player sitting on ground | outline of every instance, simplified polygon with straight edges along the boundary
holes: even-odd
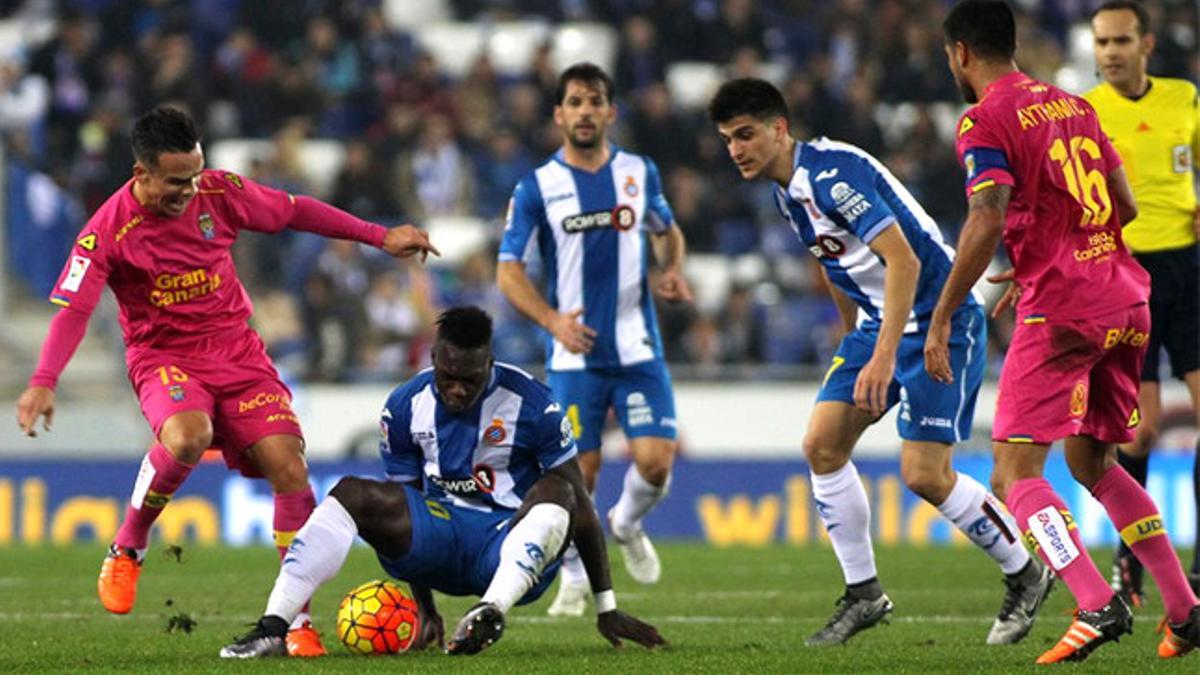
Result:
[[[252,631],[221,651],[221,657],[245,658],[283,654],[286,627],[320,585],[334,576],[343,564],[357,533],[374,549],[385,572],[409,582],[419,607],[421,631],[414,648],[443,643],[443,626],[430,590],[456,595],[482,595],[481,600],[464,615],[453,632],[447,651],[451,654],[475,654],[501,638],[507,612],[515,605],[535,601],[554,580],[565,545],[573,539],[585,564],[597,607],[597,630],[616,647],[624,637],[649,648],[665,644],[656,629],[616,609],[602,529],[583,483],[571,426],[546,387],[519,369],[492,361],[490,317],[477,307],[458,307],[441,314],[432,355],[432,366],[392,392],[382,413],[382,453],[390,482],[344,477],[315,510],[290,547],[263,616]]]

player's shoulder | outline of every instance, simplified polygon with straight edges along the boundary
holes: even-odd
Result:
[[[1171,78],[1151,77],[1153,87],[1159,87],[1162,94],[1168,105],[1183,104],[1191,106],[1196,105],[1197,93],[1197,86],[1190,81],[1177,78]]]
[[[433,380],[433,369],[429,367],[419,372],[407,381],[394,388],[386,399],[385,409],[390,410],[393,415],[406,411],[410,401],[422,391],[431,385]]]
[[[853,144],[824,137],[818,137],[805,142],[800,147],[793,171],[793,182],[800,180],[807,180],[815,192],[823,185],[833,186],[839,183],[871,180],[876,173],[875,160],[871,155],[861,148]]]
[[[531,374],[515,365],[504,362],[496,361],[494,365],[497,382],[497,386],[501,387],[535,403],[545,400],[553,400],[551,390]]]
[[[513,196],[525,199],[536,199],[540,197],[541,189],[539,181],[561,171],[561,165],[552,155],[524,174],[518,179],[514,189]]]
[[[245,190],[248,180],[236,172],[215,168],[205,168],[201,174],[198,186],[200,194],[214,195],[231,194],[235,195]]]
[[[633,152],[614,144],[612,147],[613,154],[611,164],[614,166],[633,164],[640,164],[645,166],[649,169],[657,170],[657,166],[651,157],[647,155]]]

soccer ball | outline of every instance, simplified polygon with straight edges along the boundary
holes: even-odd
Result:
[[[350,591],[343,599],[338,610],[336,628],[338,637],[351,652],[358,654],[392,654],[407,651],[419,633],[419,616],[416,602],[406,591],[389,581],[374,580],[363,584]]]

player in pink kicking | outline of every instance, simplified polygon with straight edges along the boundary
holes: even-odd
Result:
[[[129,378],[156,439],[141,465],[124,520],[103,563],[98,583],[99,598],[108,611],[121,614],[131,611],[151,525],[209,446],[221,448],[227,465],[247,476],[267,478],[275,495],[274,540],[281,553],[316,505],[305,466],[303,434],[290,404],[291,395],[274,368],[257,333],[246,324],[253,308],[234,267],[230,249],[242,229],[273,233],[289,228],[373,245],[398,258],[437,252],[425,233],[409,225],[388,229],[359,219],[315,199],[274,190],[229,172],[205,169],[199,131],[186,112],[159,106],[139,118],[133,129],[134,177],[110,197],[85,225],[49,300],[62,307],[52,320],[36,371],[17,404],[19,426],[31,437],[40,417],[48,431],[54,414],[56,381],[85,334],[87,323],[107,283],[119,304]],[[290,653],[316,656],[324,651],[306,615],[300,616],[288,637]]]
[[[1015,64],[1015,23],[1011,9],[1001,0],[967,0],[953,7],[944,24],[949,65],[967,102],[976,104],[959,120],[957,150],[967,174],[968,218],[959,241],[958,254],[932,319],[925,348],[927,370],[938,381],[952,383],[948,346],[951,315],[986,269],[1002,237],[1014,270],[994,280],[1015,280],[997,310],[1015,301],[1018,320],[1001,377],[993,436],[995,464],[992,491],[1004,500],[1031,544],[1065,582],[1078,602],[1077,617],[1062,640],[1038,659],[1038,664],[1082,660],[1100,645],[1132,631],[1132,613],[1091,561],[1068,508],[1042,475],[1051,443],[1065,438],[1066,459],[1073,475],[1104,507],[1122,537],[1155,579],[1167,610],[1166,634],[1157,651],[1165,658],[1183,655],[1200,645],[1200,609],[1150,495],[1116,463],[1116,444],[1132,441],[1138,420],[1137,391],[1149,330],[1149,276],[1133,259],[1122,240],[1121,224],[1136,218],[1136,204],[1119,159],[1088,102],[1020,73]]]

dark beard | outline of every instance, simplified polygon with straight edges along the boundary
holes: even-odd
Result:
[[[582,149],[592,149],[596,147],[600,144],[601,140],[600,134],[594,132],[592,138],[588,140],[583,140],[573,133],[568,134],[569,141],[574,147]]]

